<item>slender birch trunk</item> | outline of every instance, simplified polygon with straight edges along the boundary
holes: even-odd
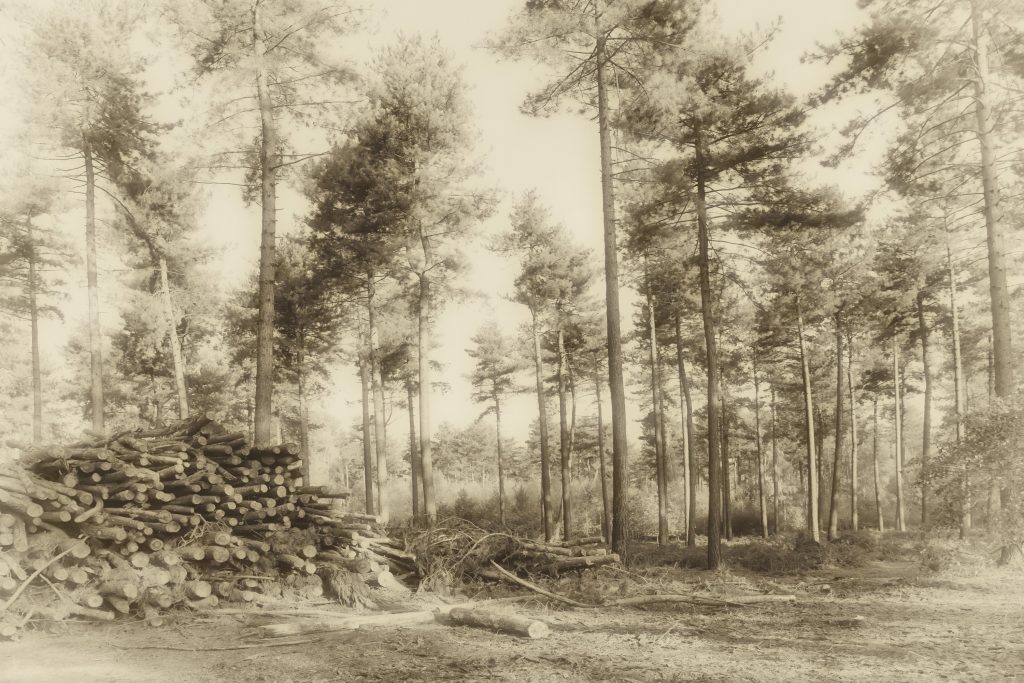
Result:
[[[306,392],[306,377],[304,343],[303,337],[300,333],[299,342],[300,346],[297,355],[297,380],[300,434],[300,453],[302,469],[303,484],[307,486],[311,485],[310,472],[310,449],[308,408]]]
[[[656,332],[655,301],[648,282],[646,289],[646,302],[648,322],[649,342],[648,348],[651,373],[652,414],[654,419],[656,475],[656,483],[658,499],[658,545],[663,546],[669,542],[666,459],[663,423],[661,418],[660,381],[660,360]]]
[[[375,273],[369,272],[366,277],[367,311],[368,320],[371,385],[374,409],[374,437],[376,461],[376,478],[378,495],[377,506],[379,515],[385,524],[391,518],[387,493],[388,477],[385,413],[383,387],[379,355],[379,334],[377,322],[375,282]]]
[[[681,327],[680,319],[677,313],[674,320],[675,324],[675,340],[682,412],[681,420],[684,476],[684,501],[686,512],[686,539],[687,547],[695,547],[696,535],[695,519],[696,515],[696,476],[694,470],[694,438],[692,405],[682,346]]]
[[[1007,280],[1006,255],[1003,232],[1000,193],[997,169],[997,153],[994,135],[995,120],[990,103],[990,82],[988,49],[989,35],[985,29],[980,0],[971,0],[972,46],[975,52],[974,99],[980,149],[987,245],[989,282],[992,320],[995,394],[1000,397],[1008,396],[1014,388],[1011,339],[1010,298]]]
[[[256,76],[257,100],[261,123],[260,167],[261,171],[261,202],[262,218],[259,274],[259,308],[257,332],[255,404],[255,446],[269,446],[274,439],[272,400],[274,384],[274,296],[275,288],[276,188],[278,160],[278,141],[273,102],[269,90],[267,66],[265,62],[266,49],[259,2],[254,1],[251,8],[252,20],[253,53]]]
[[[550,541],[553,537],[554,519],[554,511],[551,493],[550,470],[550,457],[548,449],[548,424],[543,382],[543,362],[541,352],[540,332],[537,305],[530,306],[532,320],[533,352],[534,356],[536,389],[539,413],[538,420],[539,428],[541,463],[541,499],[543,527],[546,541]]]
[[[499,522],[503,527],[505,524],[505,488],[502,446],[501,419],[501,409],[500,396],[495,382],[492,388],[495,408],[496,428],[496,443],[498,486]]]
[[[41,366],[39,346],[39,319],[38,296],[39,282],[37,272],[37,251],[34,237],[31,216],[26,219],[26,235],[28,243],[28,266],[29,270],[27,287],[28,291],[31,333],[32,393],[33,407],[32,430],[32,445],[39,445],[42,441],[42,397]]]
[[[561,318],[561,310],[559,315],[557,334],[557,373],[559,406],[561,503],[563,527],[563,539],[570,540],[572,533],[571,477],[570,444],[567,398],[567,385],[565,369],[566,359],[563,324]]]
[[[708,569],[717,569],[721,563],[721,494],[722,488],[720,438],[720,382],[714,314],[710,277],[709,230],[706,204],[705,163],[702,131],[697,129],[695,150],[697,173],[697,191],[695,199],[698,228],[698,253],[701,301],[707,361],[708,477],[709,500],[707,524],[708,544]]]
[[[844,407],[843,378],[843,339],[841,318],[838,313],[835,317],[836,382],[835,433],[830,502],[828,534],[828,541],[834,540],[838,537],[840,473],[840,467],[843,448],[843,418]]]
[[[723,386],[720,393],[721,401],[720,438],[721,442],[721,468],[722,472],[721,487],[721,493],[722,523],[724,535],[727,540],[733,540],[732,513],[730,448],[730,412],[726,392]],[[719,378],[721,383],[722,376],[720,374]]]
[[[760,415],[760,380],[758,374],[757,361],[755,356],[753,369],[754,391],[755,438],[756,446],[757,468],[759,502],[762,538],[768,538],[769,532],[765,479],[765,468],[762,443]]]
[[[92,147],[83,134],[83,151],[86,185],[86,262],[88,295],[89,331],[92,429],[97,433],[104,433],[104,404],[102,342],[99,309],[95,208],[95,178]]]
[[[176,318],[171,297],[166,259],[161,257],[159,261],[160,276],[165,319],[167,324],[179,410],[179,419],[184,419],[188,417],[189,411],[183,354],[177,332]]]
[[[924,387],[923,426],[920,473],[921,483],[921,528],[926,528],[928,524],[928,467],[931,451],[931,431],[933,392],[933,383],[929,337],[930,332],[925,315],[924,304],[924,292],[919,292],[916,299],[919,335],[921,350]]]
[[[884,518],[881,497],[881,490],[879,456],[879,403],[877,393],[874,398],[873,419],[873,470],[874,492],[876,512],[879,532],[884,532]]]
[[[806,348],[802,311],[798,299],[797,311],[798,337],[804,395],[807,451],[807,484],[808,494],[807,509],[808,513],[807,526],[813,540],[819,542],[820,538],[818,511],[818,485],[817,462],[813,399],[809,365]]]
[[[859,530],[858,494],[859,478],[857,418],[856,414],[857,404],[856,390],[854,384],[853,366],[854,354],[852,333],[848,332],[847,341],[848,358],[847,363],[847,380],[850,404],[851,459],[851,486],[850,491],[851,513],[851,527],[854,532]]]
[[[620,323],[619,287],[614,185],[611,157],[611,133],[606,78],[607,61],[606,48],[606,34],[601,26],[600,3],[595,2],[595,34],[597,38],[595,48],[601,169],[606,295],[609,388],[611,397],[613,472],[613,525],[611,542],[613,551],[620,553],[625,551],[627,527],[626,516],[628,469],[625,391],[622,366],[622,349]]]
[[[906,525],[903,494],[903,460],[902,427],[902,399],[898,336],[893,336],[893,367],[894,401],[895,458],[896,464],[897,502],[897,530],[901,532],[906,531]]]
[[[411,380],[406,377],[405,384],[408,410],[409,426],[409,441],[411,492],[412,517],[415,522],[420,516],[420,478],[415,416],[415,391]]]
[[[371,398],[370,381],[370,364],[366,357],[360,356],[360,371],[362,407],[362,444],[364,473],[365,513],[370,514],[376,514],[376,506],[374,500],[373,477],[373,458],[371,442],[370,405]]]
[[[952,332],[952,345],[954,373],[954,403],[956,423],[956,442],[960,444],[964,435],[964,421],[966,412],[964,397],[964,383],[960,334],[958,297],[956,273],[952,257],[948,228],[944,219],[949,290]],[[970,470],[968,464],[964,462],[961,521],[960,526],[960,538],[965,538],[972,525],[972,509],[973,505],[970,478]]]
[[[772,460],[773,498],[773,528],[776,536],[780,530],[779,501],[779,478],[777,444],[777,434],[776,395],[774,382],[771,385],[771,438]]]
[[[420,470],[422,479],[424,511],[428,524],[433,525],[436,519],[436,504],[434,493],[430,413],[431,369],[429,359],[432,329],[430,320],[432,297],[429,274],[424,270],[419,276],[418,351],[420,426]],[[421,233],[421,238],[425,259],[425,268],[429,268],[432,262],[426,236]]]

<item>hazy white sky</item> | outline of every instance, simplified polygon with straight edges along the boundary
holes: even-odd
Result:
[[[556,219],[564,223],[577,242],[593,250],[597,259],[603,250],[597,123],[582,115],[566,114],[538,119],[521,114],[518,107],[527,93],[545,82],[549,75],[535,65],[501,61],[482,45],[488,33],[502,28],[508,15],[521,5],[521,0],[380,0],[373,4],[382,10],[375,35],[368,40],[371,46],[386,44],[397,31],[439,35],[440,42],[465,64],[465,76],[472,89],[481,146],[489,170],[487,178],[505,194],[499,209],[483,228],[486,236],[506,230],[510,205],[522,192],[535,188]],[[780,34],[759,61],[759,68],[772,72],[795,93],[802,96],[822,84],[829,71],[820,64],[800,64],[800,56],[860,19],[855,0],[718,0],[718,15],[725,32],[756,31],[781,20]],[[474,262],[476,267],[466,283],[486,296],[450,307],[439,322],[437,359],[446,365],[445,377],[452,390],[434,408],[435,425],[445,421],[460,425],[469,424],[480,414],[481,407],[472,405],[465,375],[471,367],[465,352],[478,325],[491,316],[511,330],[528,319],[525,308],[502,300],[511,290],[513,270],[494,256],[483,253]],[[357,419],[359,390],[355,374],[347,369],[338,375],[334,395],[324,403],[325,415],[345,415],[346,425]],[[503,417],[507,434],[523,436],[537,413],[535,398],[527,394],[511,400]],[[634,419],[629,420],[630,437],[639,433]],[[591,399],[584,395],[581,413],[589,410]],[[629,310],[622,322],[627,328],[633,313]],[[404,418],[395,419],[395,425],[405,425]]]
[[[549,75],[534,64],[501,61],[482,45],[490,33],[501,30],[508,15],[523,3],[516,0],[368,0],[365,30],[347,38],[349,52],[363,60],[401,33],[433,35],[464,65],[475,111],[475,123],[479,131],[479,151],[486,168],[482,182],[500,189],[503,199],[496,213],[482,226],[482,241],[474,247],[474,268],[465,279],[465,286],[478,295],[447,309],[438,322],[436,359],[446,365],[444,376],[452,390],[434,406],[435,426],[446,421],[462,426],[474,420],[482,408],[472,405],[466,375],[470,367],[465,351],[472,335],[483,321],[493,316],[511,332],[526,320],[526,310],[503,299],[510,293],[513,269],[488,252],[489,239],[507,228],[507,217],[514,198],[533,188],[579,243],[600,254],[602,249],[598,143],[596,123],[583,115],[569,113],[536,119],[519,112],[524,95],[545,82]],[[800,55],[860,20],[855,0],[718,0],[717,10],[724,32],[756,31],[781,20],[780,34],[760,58],[758,67],[771,72],[799,96],[820,85],[828,74],[825,66],[800,64]],[[201,226],[204,239],[221,254],[220,273],[239,284],[255,265],[258,255],[259,225],[258,209],[243,206],[237,187],[211,187]],[[314,411],[316,421],[351,425],[359,415],[359,388],[355,370],[347,366],[336,371],[331,388]],[[505,416],[508,435],[522,437],[536,414],[536,401],[526,394],[511,401]],[[279,202],[280,231],[287,234],[307,211],[295,191],[283,188]],[[842,175],[847,191],[855,194],[865,183],[855,175]],[[66,323],[68,330],[81,323],[77,315],[85,306],[74,306]],[[54,343],[64,336],[56,323],[49,326]],[[401,430],[406,418],[396,412],[393,423]],[[813,171],[826,181],[830,172],[817,169]],[[581,412],[589,411],[590,399],[585,397]],[[6,43],[13,34],[5,30],[0,35]],[[636,424],[630,422],[631,436],[637,433]],[[628,327],[632,311],[623,320]],[[71,301],[83,299],[78,292]],[[69,0],[52,0],[57,5]]]

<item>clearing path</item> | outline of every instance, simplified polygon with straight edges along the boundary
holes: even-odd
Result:
[[[554,631],[548,640],[527,640],[480,630],[439,625],[337,632],[300,637],[307,642],[290,645],[247,645],[246,630],[257,616],[185,617],[161,629],[129,624],[69,625],[50,635],[30,636],[19,642],[0,644],[0,681],[7,683],[65,682],[90,683],[173,681],[184,683],[254,683],[364,681],[618,681],[696,681],[785,680],[875,681],[1004,680],[1024,675],[1024,586],[1020,574],[993,571],[969,578],[919,574],[912,563],[889,563],[768,580],[739,574],[717,574],[679,569],[668,569],[658,578],[695,591],[712,582],[725,593],[731,584],[795,592],[798,601],[719,610],[678,604],[635,609],[578,610],[554,608],[528,599],[507,609],[547,621]]]

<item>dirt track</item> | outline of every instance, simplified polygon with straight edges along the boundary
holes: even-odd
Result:
[[[831,571],[774,580],[776,587],[797,593],[798,602],[722,610],[675,605],[663,608],[588,611],[552,609],[527,601],[513,609],[549,621],[554,631],[548,640],[529,641],[477,630],[436,625],[321,634],[313,644],[211,651],[206,648],[245,645],[244,631],[252,617],[186,618],[159,629],[121,624],[106,626],[69,625],[63,632],[0,645],[0,680],[6,683],[152,681],[228,683],[350,681],[545,681],[922,680],[1003,680],[1024,677],[1024,585],[1019,574],[992,573],[972,578],[918,576],[916,566],[909,563],[876,563],[861,570]],[[662,579],[697,587],[710,581],[704,572],[670,570]],[[725,591],[729,582],[751,586],[745,577],[712,578]],[[850,618],[864,616],[859,625]]]

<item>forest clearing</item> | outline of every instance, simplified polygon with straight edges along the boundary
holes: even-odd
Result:
[[[1012,0],[306,0],[0,0],[0,43],[11,50],[0,72],[0,145],[10,156],[0,174],[0,680],[909,680],[1014,678],[1024,659],[1024,385],[1024,317],[1024,3]]]
[[[599,586],[646,581],[690,593],[780,590],[797,595],[796,602],[765,605],[755,609],[659,606],[582,611],[548,604],[540,595],[501,609],[545,620],[553,633],[544,640],[510,639],[507,635],[434,624],[339,631],[309,636],[316,642],[252,649],[216,650],[246,643],[247,626],[261,621],[256,611],[247,616],[184,616],[157,630],[123,624],[98,627],[67,625],[55,634],[33,636],[1,649],[0,679],[24,681],[76,680],[85,683],[178,680],[215,683],[297,681],[583,680],[652,681],[806,680],[998,680],[1016,677],[1024,652],[1021,624],[1024,591],[1018,578],[1001,571],[928,570],[919,561],[871,561],[863,567],[828,568],[790,574],[760,574],[742,570],[711,577],[699,570],[656,568],[626,579],[617,572],[597,570],[595,575],[551,588],[576,592]]]

